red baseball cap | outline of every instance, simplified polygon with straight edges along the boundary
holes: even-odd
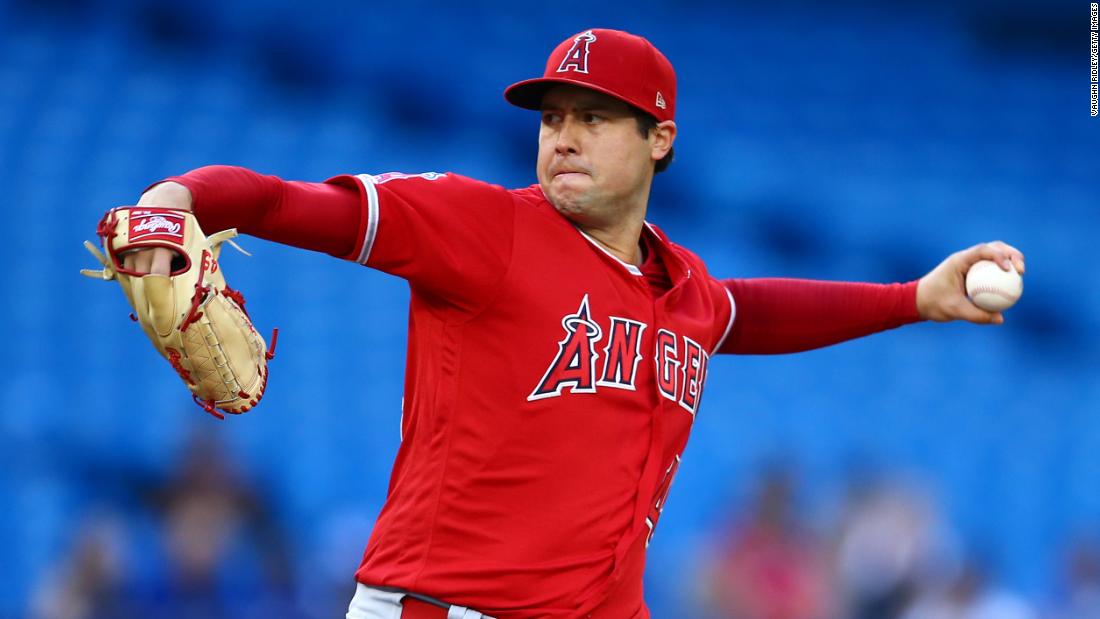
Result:
[[[570,84],[587,88],[613,96],[652,115],[660,122],[674,119],[676,84],[675,72],[667,58],[645,38],[618,30],[602,29],[590,29],[568,38],[556,47],[548,59],[543,77],[525,80],[511,85],[504,92],[505,99],[515,105],[526,109],[539,110],[544,93],[557,84]]]

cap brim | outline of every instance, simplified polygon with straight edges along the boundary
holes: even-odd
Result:
[[[525,109],[534,110],[540,110],[542,100],[547,91],[558,85],[571,85],[606,94],[637,108],[648,111],[643,105],[625,98],[619,94],[612,91],[583,81],[564,78],[554,78],[543,77],[525,80],[515,83],[505,89],[504,96],[509,103]]]

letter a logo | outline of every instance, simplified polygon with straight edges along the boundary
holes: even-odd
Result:
[[[527,398],[530,401],[561,395],[564,388],[569,386],[571,393],[591,393],[596,391],[596,361],[598,357],[595,346],[602,336],[602,331],[598,324],[590,318],[589,299],[586,293],[576,313],[564,316],[561,322],[566,334],[558,345],[558,353],[535,389]]]
[[[588,65],[589,47],[592,42],[596,41],[596,36],[589,30],[579,35],[575,38],[572,46],[566,54],[559,66],[557,70],[558,73],[573,71],[584,74],[588,74]]]

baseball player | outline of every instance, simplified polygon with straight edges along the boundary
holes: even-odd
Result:
[[[675,139],[676,77],[671,63],[644,38],[619,31],[594,28],[568,38],[551,53],[542,76],[512,85],[504,93],[509,103],[541,112],[536,185],[511,190],[450,173],[340,175],[321,183],[290,182],[237,167],[207,166],[153,185],[138,204],[192,210],[205,230],[237,228],[243,233],[335,256],[405,278],[412,288],[402,438],[385,502],[355,576],[358,584],[347,618],[490,618],[648,618],[642,588],[645,551],[657,526],[699,407],[714,354],[790,353],[817,348],[925,319],[1000,324],[1003,316],[978,309],[964,296],[963,277],[970,265],[984,258],[1024,271],[1023,254],[1002,242],[980,244],[952,255],[920,280],[890,285],[774,279],[716,279],[699,258],[644,220],[653,176],[670,163]],[[166,249],[147,249],[125,256],[127,270],[167,274],[173,254]]]

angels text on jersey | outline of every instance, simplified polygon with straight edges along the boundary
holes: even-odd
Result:
[[[561,396],[566,390],[573,394],[597,393],[600,388],[636,390],[635,380],[639,366],[645,356],[642,351],[643,334],[649,328],[645,323],[625,317],[609,316],[606,330],[592,318],[589,295],[585,294],[576,312],[564,316],[560,322],[565,335],[558,343],[558,350],[537,385],[528,397],[528,401]],[[666,329],[659,329],[654,340],[653,359],[655,363],[657,389],[661,396],[676,403],[694,417],[698,407],[710,357],[702,346],[687,336],[680,336]]]

